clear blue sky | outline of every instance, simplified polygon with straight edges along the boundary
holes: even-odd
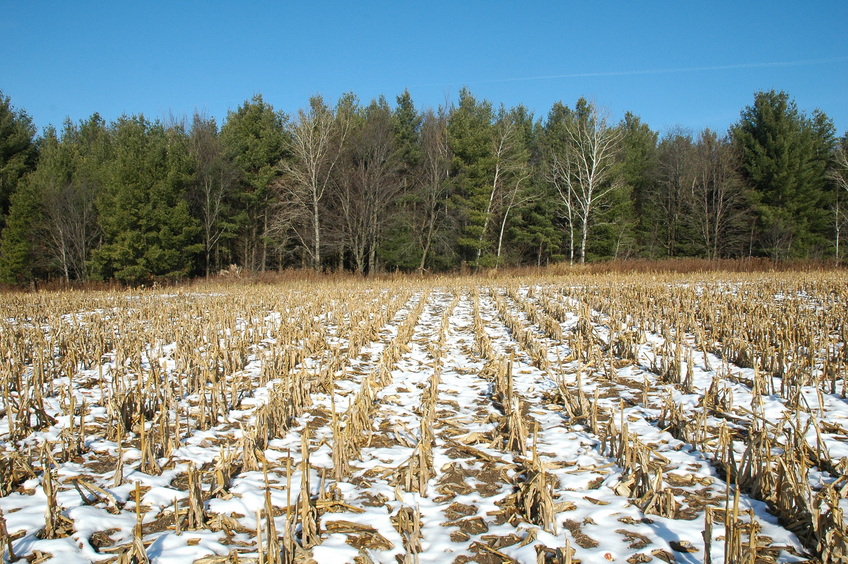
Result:
[[[804,111],[822,108],[834,121],[840,135],[848,129],[848,1],[814,1],[578,1],[540,2],[511,1],[273,2],[127,1],[91,2],[0,0],[0,89],[41,126],[85,119],[96,111],[109,121],[125,113],[157,118],[203,111],[222,122],[228,112],[258,92],[276,108],[292,114],[317,92],[331,101],[352,90],[364,103],[383,93],[392,102],[407,87],[419,108],[456,100],[459,89],[466,84],[476,97],[510,106],[522,103],[543,118],[556,100],[572,106],[581,95],[591,99],[619,118],[629,109],[659,132],[677,126],[726,130],[758,90],[786,90]]]

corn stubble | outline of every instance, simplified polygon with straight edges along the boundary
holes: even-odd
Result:
[[[505,521],[561,534],[563,504],[548,462],[537,452],[539,430],[513,380],[518,353],[556,385],[549,397],[563,412],[563,426],[579,426],[598,437],[598,448],[621,472],[612,490],[651,516],[703,520],[704,561],[711,562],[713,545],[721,540],[726,562],[766,562],[774,560],[755,514],[738,506],[741,493],[766,502],[785,528],[795,533],[813,558],[826,563],[848,561],[848,530],[842,508],[848,492],[848,460],[831,456],[826,441],[847,431],[828,417],[827,398],[846,398],[848,359],[848,287],[836,273],[764,275],[703,275],[694,283],[663,275],[607,275],[578,278],[491,281],[487,287],[459,280],[427,350],[433,371],[421,395],[410,455],[384,476],[396,489],[399,506],[391,521],[403,540],[403,562],[415,562],[423,549],[421,509],[404,501],[404,492],[429,497],[443,470],[433,464],[445,352],[450,348],[450,317],[463,295],[472,305],[473,354],[486,364],[480,375],[491,381],[491,402],[499,414],[485,445],[513,459],[507,496],[499,506]],[[343,534],[360,549],[359,561],[368,562],[377,551],[397,549],[379,530],[347,519],[329,519],[330,513],[363,511],[338,486],[354,479],[364,451],[381,431],[372,425],[384,406],[378,396],[392,381],[430,298],[430,285],[420,282],[352,283],[314,287],[215,287],[216,296],[180,292],[4,294],[0,334],[0,414],[7,424],[5,445],[41,444],[0,452],[0,496],[8,496],[36,480],[48,500],[41,538],[60,538],[72,533],[72,524],[56,500],[57,489],[76,488],[83,502],[120,513],[124,508],[110,491],[138,472],[154,476],[176,467],[186,486],[184,498],[174,501],[172,530],[237,529],[239,523],[209,513],[209,499],[230,499],[233,481],[246,472],[264,473],[264,506],[255,514],[254,544],[235,547],[227,559],[271,563],[310,562],[312,549],[330,534]],[[726,484],[720,497],[684,496],[665,456],[632,431],[625,413],[639,405],[657,414],[654,424],[703,454]],[[176,453],[195,433],[232,429],[214,462],[202,468],[180,460]],[[94,441],[110,441],[111,483],[61,479],[63,463],[92,464]],[[122,562],[147,562],[141,489],[134,489],[136,522],[129,545],[103,548]],[[371,342],[386,344],[353,393],[340,393],[339,381],[353,378],[351,364]],[[606,392],[622,382],[619,368],[639,365],[646,371],[630,401],[610,400]],[[319,397],[327,397],[327,431],[317,438],[301,421]],[[575,562],[570,532],[560,547],[537,546],[538,562]],[[272,462],[264,456],[275,440],[299,432],[300,452]],[[14,548],[21,531],[7,531],[7,519],[0,512],[0,545],[9,561],[23,557]],[[315,484],[310,454],[323,443],[330,446],[332,465]],[[504,325],[516,345],[513,351],[498,350],[486,329],[492,322]],[[781,418],[767,417],[763,401],[775,397],[784,407]],[[734,398],[734,385],[750,390],[753,400],[744,410]],[[696,407],[676,403],[674,393],[700,394]],[[468,445],[458,445],[490,464],[502,460]],[[696,366],[713,375],[708,387],[696,387]],[[275,505],[271,494],[284,480],[288,502]],[[503,551],[478,539],[472,542],[490,555]],[[481,302],[490,303],[496,318],[484,319]],[[400,316],[393,338],[382,330]],[[280,531],[274,517],[286,518]]]

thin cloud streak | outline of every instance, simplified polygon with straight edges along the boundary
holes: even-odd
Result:
[[[661,69],[648,69],[624,71],[616,71],[577,73],[496,79],[478,80],[463,82],[452,82],[448,85],[488,84],[499,83],[560,79],[650,75],[654,75],[693,72],[732,70],[741,69],[811,66],[847,62],[848,56],[834,58],[793,61],[750,63],[745,63],[726,65],[669,68]],[[433,86],[437,84],[421,84],[413,86]]]

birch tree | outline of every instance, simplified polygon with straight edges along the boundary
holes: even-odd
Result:
[[[495,258],[497,266],[501,263],[504,237],[510,214],[515,207],[529,203],[531,199],[527,192],[532,172],[530,164],[530,139],[533,134],[533,118],[523,106],[518,106],[505,113],[501,110],[495,129],[495,140],[496,171],[493,182],[493,193],[498,192],[500,220]]]
[[[563,205],[563,213],[566,224],[568,240],[568,248],[569,264],[573,264],[575,257],[575,245],[576,215],[577,203],[575,195],[567,178],[569,173],[565,160],[561,155],[555,154],[551,156],[551,161],[545,178],[555,187]]]
[[[302,211],[308,219],[308,225],[298,226],[295,230],[309,255],[313,269],[320,270],[322,262],[322,201],[331,183],[333,171],[341,156],[350,127],[351,120],[349,107],[355,99],[352,95],[347,95],[340,101],[335,114],[319,94],[310,98],[308,110],[300,109],[290,129],[289,146],[290,158],[281,161],[280,167],[287,178],[283,183],[286,199]]]
[[[476,264],[480,264],[483,251],[486,246],[485,240],[499,201],[505,203],[497,247],[496,260],[500,258],[504,230],[509,211],[513,206],[522,182],[528,175],[527,171],[529,154],[526,147],[522,116],[526,116],[526,111],[521,107],[508,111],[502,105],[498,112],[496,121],[492,129],[491,150],[493,165],[491,180],[488,189],[488,199],[483,217],[483,222],[476,251]]]
[[[621,130],[610,124],[608,115],[593,104],[581,98],[578,102],[576,110],[564,125],[565,143],[560,153],[554,156],[555,176],[559,181],[557,188],[569,214],[575,219],[580,228],[579,262],[585,263],[588,236],[595,211],[616,188],[615,166],[622,136]]]
[[[555,102],[548,115],[543,134],[544,177],[548,184],[554,187],[562,205],[562,215],[565,221],[567,231],[569,264],[573,264],[575,256],[575,216],[576,202],[566,182],[567,169],[564,160],[564,156],[568,146],[565,125],[573,119],[571,110],[560,102]]]

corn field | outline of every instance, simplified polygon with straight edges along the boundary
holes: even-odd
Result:
[[[145,563],[466,562],[498,563],[685,562],[691,563],[848,562],[848,388],[848,285],[839,273],[661,275],[616,274],[520,278],[290,282],[285,285],[213,284],[176,289],[8,294],[0,297],[0,547],[4,561]]]

